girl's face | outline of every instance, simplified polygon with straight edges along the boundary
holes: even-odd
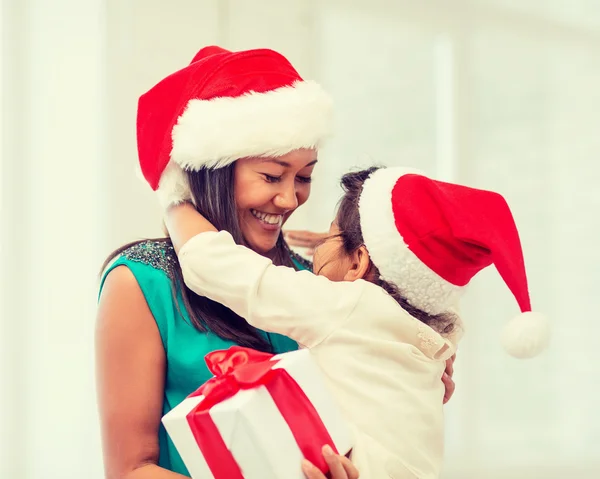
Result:
[[[339,229],[335,221],[330,225],[329,235],[321,244],[316,247],[313,258],[313,270],[315,274],[324,276],[332,281],[346,281],[348,272],[352,269],[353,258],[344,251]]]
[[[299,149],[279,157],[242,158],[235,162],[234,179],[234,194],[240,227],[244,238],[250,248],[261,254],[267,254],[275,247],[283,225],[296,208],[305,203],[310,194],[311,178],[318,154],[312,149]]]

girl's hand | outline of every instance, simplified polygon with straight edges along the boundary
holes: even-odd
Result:
[[[288,231],[284,231],[284,237],[289,246],[295,246],[305,248],[307,248],[306,254],[310,256],[314,255],[314,250],[316,246],[328,237],[329,233],[317,233],[301,230],[290,230]]]
[[[444,384],[445,388],[445,393],[443,403],[446,404],[451,398],[455,391],[455,384],[452,378],[454,370],[453,369],[453,364],[457,355],[454,355],[446,361],[446,368],[442,376],[442,380]]]
[[[349,459],[344,456],[339,455],[335,455],[330,446],[324,446],[322,450],[324,458],[329,467],[330,471],[329,475],[325,476],[320,470],[307,460],[303,460],[302,469],[307,479],[358,479],[360,475],[358,471]]]

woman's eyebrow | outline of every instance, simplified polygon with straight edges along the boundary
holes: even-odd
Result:
[[[261,162],[267,162],[274,163],[287,168],[291,167],[291,164],[285,161],[275,158],[266,158]],[[318,162],[318,158],[305,165],[304,168],[311,166],[312,166]]]

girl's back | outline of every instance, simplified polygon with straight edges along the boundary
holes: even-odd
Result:
[[[438,478],[442,462],[444,429],[443,412],[444,385],[441,380],[446,361],[454,352],[455,348],[451,341],[445,338],[404,311],[393,298],[380,288],[364,281],[364,290],[354,310],[347,320],[320,343],[312,347],[311,351],[322,369],[334,396],[355,430],[357,443],[351,458],[365,478],[393,477],[408,478]]]

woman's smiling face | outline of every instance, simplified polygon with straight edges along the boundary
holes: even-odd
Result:
[[[298,149],[279,157],[242,158],[235,162],[234,181],[234,193],[240,227],[247,245],[256,252],[266,254],[275,247],[283,225],[296,208],[305,203],[310,194],[312,173],[317,160],[317,152],[312,149]]]

